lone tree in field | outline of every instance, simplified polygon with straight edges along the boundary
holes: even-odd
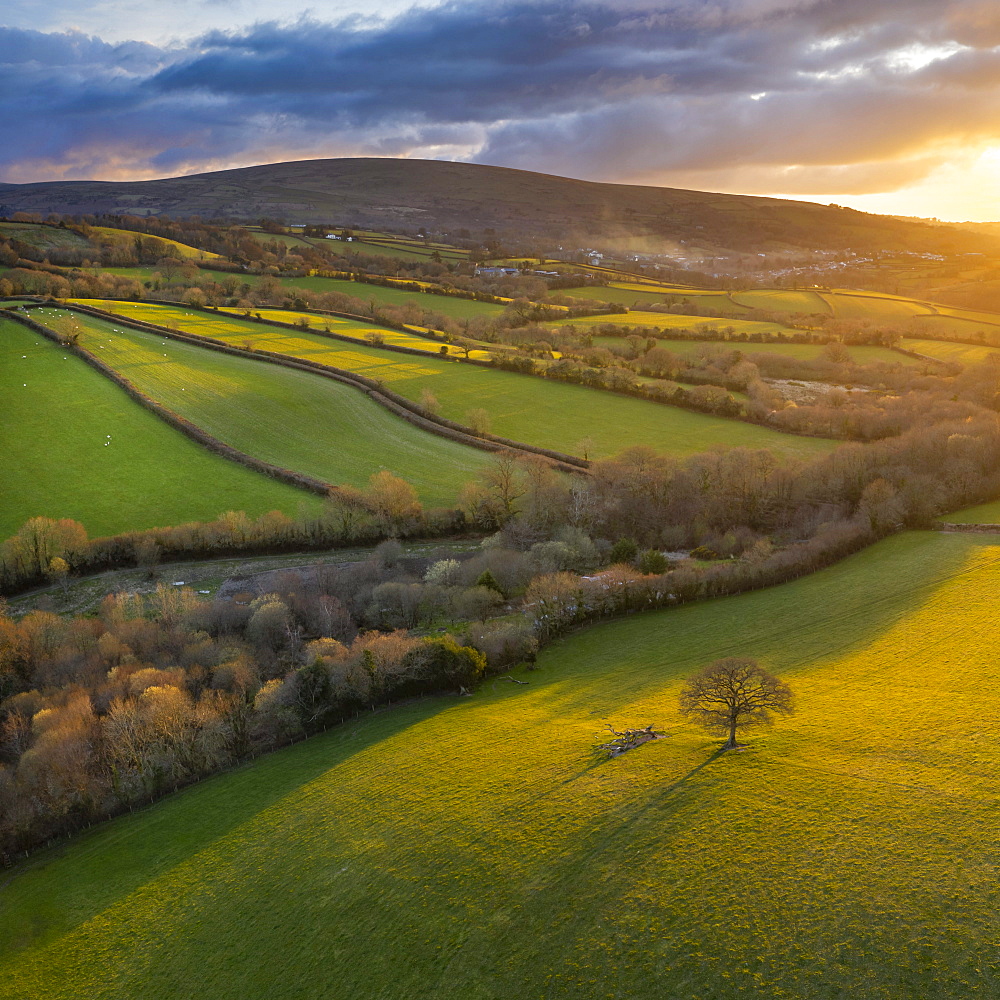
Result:
[[[715,661],[687,681],[680,695],[680,710],[682,714],[700,723],[710,731],[728,733],[728,739],[723,749],[736,748],[736,730],[752,725],[771,725],[772,713],[791,714],[793,710],[792,693],[786,684],[763,669],[754,659],[729,657]]]

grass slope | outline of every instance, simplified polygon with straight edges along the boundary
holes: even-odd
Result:
[[[372,474],[384,468],[410,481],[427,504],[452,504],[459,488],[490,460],[488,453],[418,429],[380,406],[359,390],[307,372],[288,369],[249,358],[223,354],[125,328],[117,332],[114,324],[55,309],[35,310],[34,317],[55,329],[71,329],[79,323],[82,345],[135,384],[141,390],[235,448],[276,465],[315,476],[329,483],[364,485]]]
[[[279,283],[288,290],[302,289],[318,292],[336,292],[379,305],[400,306],[412,302],[422,308],[456,319],[473,318],[479,316],[494,317],[503,311],[503,305],[423,292],[418,292],[349,280],[315,276],[289,277],[278,276]],[[100,271],[131,277],[141,281],[148,281],[158,269],[153,266],[125,268],[101,267]],[[251,287],[259,282],[262,276],[242,273],[235,276],[241,284]],[[217,271],[202,271],[201,278],[222,282],[233,276]]]
[[[1000,652],[998,635],[979,626],[1000,614],[1000,549],[990,537],[920,533],[895,537],[831,569],[780,588],[631,618],[576,634],[543,652],[526,688],[492,682],[470,699],[434,698],[370,716],[101,827],[37,859],[0,890],[0,967],[9,1000],[120,998],[238,1000],[362,996],[368,998],[651,997],[694,998],[959,998],[995,996],[1000,964],[995,948],[1000,848],[993,833],[1000,782],[990,720],[1000,710],[992,666]],[[794,687],[799,714],[752,738],[745,752],[718,755],[718,743],[678,720],[675,703],[681,680],[709,660],[732,654],[754,655]],[[658,723],[670,738],[599,765],[587,753],[606,721],[620,725]]]
[[[257,348],[304,357],[382,380],[392,390],[418,402],[424,389],[432,391],[440,402],[442,415],[461,422],[472,409],[485,408],[490,416],[492,432],[515,440],[579,455],[581,439],[591,438],[591,456],[612,455],[633,444],[648,445],[668,454],[687,455],[715,446],[771,447],[778,451],[807,455],[835,447],[835,442],[780,433],[762,427],[572,385],[429,357],[423,358],[334,341],[315,334],[266,328],[243,320],[177,307],[102,301],[95,304],[121,314],[212,337],[239,345],[249,338]]]
[[[254,516],[276,508],[295,516],[300,504],[318,508],[318,499],[209,453],[128,398],[122,390],[74,356],[18,324],[0,319],[0,452],[5,457],[0,467],[0,538],[6,538],[30,517],[71,518],[82,522],[92,536],[196,520],[211,520],[228,509],[244,510]]]
[[[554,326],[572,325],[580,329],[591,328],[605,324],[612,324],[621,326],[656,327],[663,329],[731,329],[742,334],[783,332],[794,335],[795,330],[782,324],[732,318],[715,318],[636,310],[624,314],[607,314],[577,318],[560,319],[553,322]]]
[[[419,334],[399,331],[377,324],[321,314],[260,307],[252,310],[253,314],[267,320],[296,325],[304,319],[311,329],[334,333],[354,339],[363,344],[372,333],[382,338],[384,343],[411,348],[439,355],[443,346],[450,355],[461,356],[463,352],[457,347],[449,347],[441,342]],[[244,310],[236,308],[222,308],[221,312],[239,319],[243,318]],[[472,356],[488,357],[488,351],[473,351]]]
[[[1000,353],[996,347],[980,346],[954,342],[909,338],[904,338],[899,344],[903,348],[941,360],[961,364],[972,364],[982,362],[991,355]]]
[[[814,344],[764,343],[746,342],[722,342],[715,340],[688,340],[657,338],[658,345],[680,356],[690,356],[698,354],[702,349],[729,351],[737,350],[748,356],[756,354],[775,354],[799,360],[814,360],[823,357],[824,345]],[[919,365],[923,362],[886,348],[866,345],[851,345],[846,348],[850,356],[857,364],[869,364],[880,362],[888,364]],[[624,343],[623,338],[595,336],[594,344],[610,347],[616,344],[620,346]],[[919,351],[918,346],[907,349]]]
[[[284,287],[301,288],[318,292],[337,292],[357,298],[367,303],[373,301],[380,305],[392,305],[397,306],[412,302],[424,309],[428,309],[446,316],[459,319],[480,316],[492,317],[502,312],[504,307],[498,304],[429,293],[420,293],[397,288],[375,285],[364,282],[311,276],[279,279]]]

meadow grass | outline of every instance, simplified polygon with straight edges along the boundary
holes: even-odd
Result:
[[[40,249],[55,248],[87,249],[91,246],[88,240],[75,231],[58,227],[31,223],[9,222],[0,222],[0,234],[10,239],[15,239]]]
[[[64,310],[33,310],[34,318],[59,331],[81,330],[81,345],[136,385],[140,390],[231,446],[262,460],[336,484],[365,485],[371,476],[384,468],[412,483],[425,504],[452,505],[459,488],[491,460],[488,453],[417,428],[373,401],[360,390],[305,371],[289,369],[247,357],[229,355],[182,343]]]
[[[725,291],[666,285],[642,285],[614,282],[609,285],[598,285],[559,289],[557,293],[579,298],[620,303],[639,310],[645,305],[664,302],[669,299],[697,303],[727,313],[737,313],[745,311],[745,307],[734,302]]]
[[[906,298],[877,293],[870,293],[841,290],[834,290],[817,294],[828,303],[834,315],[840,319],[866,318],[885,323],[901,323],[919,315],[926,315],[933,312],[933,307],[926,303]]]
[[[797,332],[783,324],[730,318],[702,317],[650,311],[633,310],[626,314],[609,314],[556,320],[550,325],[557,326],[573,325],[579,329],[588,329],[605,324],[613,324],[622,326],[657,327],[664,329],[715,329],[722,330],[730,328],[740,333],[751,334],[755,333],[768,334],[779,332],[791,334]]]
[[[290,288],[301,288],[317,292],[337,292],[380,305],[401,306],[411,302],[421,307],[452,318],[460,319],[481,316],[492,317],[500,314],[504,307],[499,304],[430,293],[409,291],[404,289],[377,285],[364,282],[313,276],[280,279],[283,286]]]
[[[441,341],[413,332],[398,331],[378,324],[314,313],[260,307],[251,310],[252,314],[259,315],[264,319],[295,325],[305,319],[309,329],[334,333],[354,339],[361,343],[367,343],[370,336],[374,335],[380,337],[384,343],[411,348],[433,354],[441,354],[442,346],[449,355],[460,356],[464,353],[457,347],[450,347]],[[223,308],[219,311],[242,320],[245,310],[237,308]],[[489,357],[487,350],[472,351],[472,357]]]
[[[774,289],[762,288],[736,292],[731,295],[732,300],[742,306],[778,312],[803,313],[831,313],[831,308],[821,295],[812,290]]]
[[[912,338],[903,338],[899,344],[903,348],[941,360],[965,365],[978,363],[983,361],[992,354],[1000,353],[1000,348],[987,346],[972,345],[950,341],[931,340]]]
[[[1000,524],[1000,499],[962,509],[958,511],[941,515],[940,520],[946,522],[964,524]]]
[[[8,1000],[314,998],[604,998],[942,998],[995,997],[999,846],[994,831],[999,784],[991,720],[1000,708],[993,676],[1000,636],[980,626],[1000,614],[1000,548],[992,537],[914,533],[894,537],[819,574],[769,590],[637,616],[580,632],[543,651],[526,687],[488,681],[473,697],[426,699],[362,718],[92,830],[16,869],[0,892],[0,968]],[[725,655],[752,655],[793,687],[798,713],[731,752],[679,718],[676,707],[681,681],[705,663]],[[668,736],[613,761],[597,762],[589,752],[606,725],[658,725]]]
[[[308,510],[319,509],[319,499],[212,454],[131,400],[121,389],[73,355],[21,325],[0,318],[0,452],[4,457],[0,470],[0,538],[7,538],[32,516],[80,520],[92,536],[187,522],[212,520],[225,510],[244,510],[253,517],[277,508],[294,517],[302,504]]]
[[[747,446],[809,456],[836,446],[832,441],[785,434],[755,425],[596,390],[432,357],[409,356],[359,345],[350,345],[311,333],[267,327],[238,318],[175,307],[98,300],[93,304],[125,315],[240,345],[250,339],[256,348],[305,358],[381,380],[390,389],[417,402],[425,389],[433,393],[441,405],[442,416],[464,423],[470,410],[485,408],[490,418],[492,432],[510,439],[581,455],[581,441],[589,437],[588,454],[592,457],[613,455],[632,445],[647,445],[667,454],[688,455],[718,446]]]
[[[286,277],[278,275],[277,279],[282,287],[292,292],[297,288],[315,292],[335,292],[357,298],[366,303],[373,302],[381,306],[402,306],[412,302],[420,307],[454,319],[498,316],[503,310],[503,305],[425,292],[417,292],[356,281],[318,276]],[[100,271],[131,277],[141,281],[148,281],[158,269],[153,266],[127,268],[101,267]],[[229,275],[220,272],[206,271],[200,277],[220,282],[229,277],[236,277],[241,284],[256,285],[263,276],[242,273]]]
[[[682,357],[694,356],[704,349],[724,351],[741,351],[744,355],[763,354],[775,354],[798,360],[815,360],[823,357],[824,345],[815,344],[765,343],[730,341],[657,338],[657,345]],[[919,365],[920,361],[898,353],[887,348],[867,345],[847,345],[846,349],[853,360],[859,364],[885,363],[890,364]],[[606,346],[623,345],[623,338],[597,336],[593,338],[595,345]],[[908,348],[916,351],[920,348]]]
[[[164,237],[143,233],[107,227],[92,227],[91,231],[99,236],[109,237],[122,241],[133,241],[137,238],[144,240],[151,240],[162,246],[164,256],[174,256],[181,259],[221,259],[221,255],[216,253],[204,250]]]

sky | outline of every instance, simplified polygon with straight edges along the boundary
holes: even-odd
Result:
[[[390,156],[464,160],[596,180],[799,198],[888,213],[953,220],[1000,221],[1000,2],[989,0],[458,0],[442,3],[339,0],[310,8],[292,0],[54,0],[7,0],[0,14],[0,180],[14,183],[64,179],[144,179],[277,161],[336,156]]]

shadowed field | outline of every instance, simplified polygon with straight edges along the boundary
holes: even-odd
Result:
[[[92,831],[57,850],[41,853],[0,890],[0,971],[10,1000],[109,998],[475,997],[872,998],[993,996],[1000,965],[996,952],[999,847],[993,833],[999,788],[990,720],[1000,708],[992,679],[1000,638],[978,626],[1000,613],[1000,548],[988,536],[900,535],[817,575],[767,591],[638,616],[578,633],[544,651],[527,687],[489,681],[472,699],[430,699],[361,719]],[[717,742],[680,721],[675,708],[680,682],[706,661],[733,654],[755,656],[794,688],[798,714],[750,738],[745,751],[718,755]],[[669,737],[609,762],[596,763],[588,752],[606,724],[659,724]]]

